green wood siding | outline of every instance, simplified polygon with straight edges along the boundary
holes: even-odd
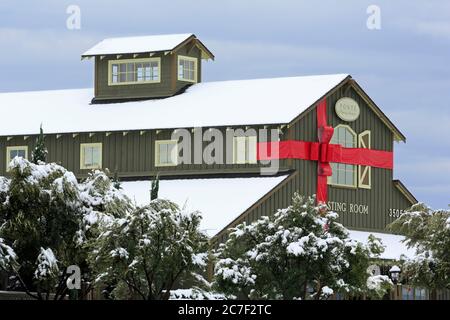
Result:
[[[328,201],[347,203],[347,213],[339,213],[339,220],[347,227],[354,229],[386,232],[385,226],[396,219],[389,216],[389,209],[408,209],[412,203],[396,188],[393,182],[393,170],[372,168],[372,189],[353,189],[342,187],[328,186]],[[328,124],[334,127],[340,124],[347,124],[358,134],[366,130],[371,130],[371,148],[393,152],[393,134],[380,120],[361,97],[352,88],[346,89],[341,87],[327,96],[327,116]],[[279,209],[288,207],[295,192],[308,196],[316,193],[317,181],[317,162],[304,160],[289,160],[290,166],[295,169],[295,173],[282,182],[274,191],[268,194],[241,215],[228,226],[232,227],[242,222],[251,223],[262,216],[272,214]],[[317,141],[317,125],[316,108],[301,115],[290,127],[287,136],[292,139],[310,141]],[[353,122],[345,122],[338,118],[334,110],[334,106],[337,100],[345,96],[353,98],[358,102],[361,112],[359,118]],[[360,204],[369,206],[369,214],[349,213],[349,204]],[[221,243],[226,239],[228,231],[224,230],[218,233],[216,240]]]
[[[185,87],[191,85],[191,82],[178,81],[177,66],[177,55],[183,55],[198,58],[198,82],[201,82],[201,52],[196,46],[189,51],[186,45],[174,53],[165,55],[164,53],[157,53],[151,57],[161,58],[160,75],[161,82],[157,83],[117,85],[108,86],[108,73],[109,61],[113,60],[117,60],[134,59],[132,54],[124,55],[119,59],[115,56],[107,56],[102,59],[98,56],[95,57],[95,98],[99,100],[118,99],[156,98],[161,97],[168,97],[178,92]],[[135,59],[150,58],[149,54],[140,54]]]
[[[340,219],[344,225],[357,229],[370,230],[383,230],[387,224],[394,220],[388,216],[390,208],[405,209],[412,204],[397,190],[393,183],[393,170],[372,168],[372,189],[355,188],[357,189],[332,186],[328,186],[328,197],[329,201],[351,204],[369,205],[369,214],[350,213],[347,207],[347,213],[340,213]],[[373,149],[393,151],[393,134],[381,121],[362,98],[351,88],[346,90],[342,87],[327,97],[327,112],[328,124],[334,127],[340,124],[349,125],[358,135],[366,130],[371,130],[371,145]],[[316,181],[317,163],[312,161],[296,160],[293,164],[300,174],[298,191],[303,194],[311,195],[316,193]],[[292,128],[295,139],[317,141],[316,109],[296,122]],[[359,104],[361,113],[358,119],[352,122],[345,122],[338,118],[334,110],[335,102],[344,96],[354,98]]]
[[[202,160],[202,164],[194,164],[194,135],[189,128],[192,144],[191,145],[191,164],[181,164],[177,166],[161,167],[155,166],[155,140],[166,140],[171,139],[172,129],[165,130],[136,130],[125,132],[121,131],[93,133],[92,137],[89,133],[72,134],[68,133],[59,135],[51,134],[45,135],[45,141],[48,152],[47,161],[61,164],[80,178],[86,177],[90,170],[80,170],[80,143],[102,143],[102,168],[109,170],[112,175],[116,170],[120,178],[136,178],[151,177],[157,174],[164,176],[177,176],[237,174],[248,174],[257,175],[262,164],[207,164]],[[0,137],[0,175],[6,175],[6,146],[28,146],[29,159],[38,135],[33,135],[24,140],[24,136],[14,136],[9,142],[6,137]],[[287,161],[280,161],[280,167],[284,172],[289,169]],[[227,157],[227,148],[224,140],[223,158],[225,162]],[[217,127],[225,138],[227,127]],[[202,151],[206,146],[212,142],[202,142]],[[246,127],[233,127],[232,129],[241,129],[245,131]],[[254,129],[258,131],[263,126],[255,126]],[[203,128],[202,134],[207,129]]]

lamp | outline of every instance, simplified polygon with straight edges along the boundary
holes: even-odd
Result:
[[[399,280],[399,274],[401,273],[401,269],[398,266],[394,265],[389,270],[390,277],[395,285],[396,284],[397,284]]]

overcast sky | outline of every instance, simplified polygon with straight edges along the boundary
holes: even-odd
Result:
[[[402,180],[418,199],[436,208],[447,208],[450,203],[450,1],[425,0],[421,1],[375,1],[353,0],[340,1],[226,0],[221,1],[201,0],[172,0],[162,1],[140,0],[67,0],[1,0],[0,5],[0,92],[68,88],[92,87],[93,70],[91,61],[80,62],[80,54],[105,37],[173,33],[194,33],[215,53],[216,61],[206,63],[203,72],[204,81],[338,73],[350,73],[407,137],[407,143],[396,144],[394,177]],[[68,15],[65,11],[69,5],[78,5],[81,10],[81,30],[70,30],[65,26]],[[381,10],[381,30],[369,30],[365,24],[369,16],[366,12],[369,5],[378,5]]]

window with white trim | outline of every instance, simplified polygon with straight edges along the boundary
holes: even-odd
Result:
[[[197,58],[190,57],[186,56],[178,56],[178,80],[183,81],[193,82],[197,82]]]
[[[176,166],[178,163],[178,140],[156,140],[155,143],[155,166]]]
[[[372,167],[368,166],[359,165],[358,168],[358,187],[368,189],[372,188],[371,187],[371,168]],[[358,147],[361,148],[365,148],[370,149],[371,147],[371,132],[368,130],[365,131],[359,134],[358,143]]]
[[[82,143],[80,146],[80,169],[102,169],[102,143]]]
[[[355,165],[339,163],[330,163],[332,170],[332,176],[328,178],[328,183],[332,185],[350,187],[357,187],[357,166]],[[339,125],[335,127],[333,136],[331,140],[331,144],[339,144],[344,147],[351,148],[355,148],[357,136],[355,132],[347,125]]]
[[[257,150],[257,136],[237,136],[233,138],[233,164],[253,164],[257,163],[257,156],[256,158]]]
[[[16,157],[20,157],[26,159],[28,159],[28,146],[8,146],[6,149],[6,169],[8,172],[10,162]]]
[[[160,82],[160,70],[161,58],[144,58],[145,59],[109,60],[109,85],[120,85],[135,84],[156,83]]]

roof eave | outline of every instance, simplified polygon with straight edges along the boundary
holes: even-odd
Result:
[[[418,202],[418,201],[414,196],[400,180],[393,180],[394,185],[409,201],[413,204],[419,203]]]
[[[398,141],[406,142],[406,138],[400,131],[392,122],[375,103],[359,85],[349,74],[348,76],[326,93],[322,96],[309,107],[296,117],[290,121],[290,124],[293,124],[313,109],[323,99],[330,95],[343,85],[349,82],[355,89],[363,98],[369,106],[386,126],[388,127],[393,134],[394,141],[400,142]]]
[[[195,41],[195,45],[199,48],[202,54],[202,59],[210,59],[214,60],[215,57],[209,49],[193,34],[192,35],[176,46],[171,50],[176,51],[180,48],[184,46],[193,40]]]
[[[351,85],[355,88],[357,92],[361,94],[361,95],[367,103],[378,116],[382,121],[392,132],[394,136],[394,140],[398,142],[403,141],[401,142],[406,142],[406,137],[383,112],[370,97],[354,79],[351,79]]]
[[[214,60],[215,57],[209,49],[192,33],[190,36],[172,48],[163,50],[148,51],[136,52],[119,52],[115,53],[95,54],[81,54],[81,60],[98,56],[113,56],[131,54],[145,54],[158,53],[170,51],[170,52],[175,51],[182,47],[194,39],[196,41],[196,45],[198,46],[202,53],[202,59],[210,59]]]
[[[93,54],[83,55],[81,56],[81,60],[88,58],[91,58],[99,56],[110,56],[127,55],[131,55],[135,54],[139,55],[144,54],[152,54],[168,52],[172,52],[174,50],[172,49],[168,49],[166,50],[150,51],[130,52],[115,53],[101,54]]]

